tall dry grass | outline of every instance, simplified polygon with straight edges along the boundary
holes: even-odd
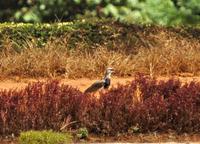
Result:
[[[34,42],[35,41],[26,41],[26,47],[20,52],[13,51],[13,42],[7,38],[3,47],[0,53],[0,71],[1,77],[19,76],[28,77],[55,77],[59,76],[67,78],[74,78],[89,77],[89,78],[102,76],[102,74],[106,67],[113,67],[115,70],[115,76],[130,76],[137,72],[145,73],[152,76],[163,75],[173,75],[183,73],[190,73],[194,75],[199,75],[200,69],[200,44],[199,40],[186,38],[183,39],[178,37],[161,32],[154,35],[148,35],[142,42],[145,42],[145,39],[149,39],[143,46],[137,47],[134,45],[118,42],[120,43],[113,43],[112,46],[104,45],[98,45],[95,47],[89,47],[83,43],[79,43],[72,50],[68,46],[68,39],[63,37],[59,39],[52,39],[46,44],[44,48],[38,48]]]
[[[167,37],[167,35],[160,33],[157,38],[158,38],[159,43],[157,45],[148,49],[141,49],[135,57],[137,57],[137,67],[136,69],[140,72],[144,72],[150,75],[174,75],[186,73],[189,73],[193,75],[199,75],[200,69],[200,41],[198,41],[194,39],[188,39],[180,40],[182,39],[177,39],[174,37]]]

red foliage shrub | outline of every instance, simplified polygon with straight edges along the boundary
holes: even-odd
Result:
[[[168,116],[167,123],[169,123],[172,129],[176,130],[178,132],[199,132],[200,130],[200,83],[192,82],[190,84],[186,84],[179,88],[176,93],[175,93],[169,98],[167,102],[168,106]]]
[[[161,95],[165,98],[167,98],[171,96],[172,94],[176,92],[176,90],[180,88],[181,86],[181,82],[178,80],[174,79],[170,79],[167,81],[158,81],[155,79],[151,79],[150,77],[141,75],[137,75],[135,81],[137,85],[139,85],[141,92],[142,99],[144,100],[150,97],[151,97],[156,94]]]
[[[141,131],[145,132],[152,131],[166,131],[167,129],[171,129],[176,131],[180,133],[181,132],[195,132],[200,131],[200,123],[199,125],[200,119],[200,83],[192,82],[188,84],[181,85],[181,83],[179,80],[171,79],[167,81],[160,81],[160,82],[143,77],[139,78],[139,80],[136,80],[142,88],[141,90],[142,92],[143,102],[133,109],[135,114],[134,119],[134,123],[139,124]]]
[[[50,81],[46,83],[39,82],[30,84],[23,90],[18,91],[14,90],[8,91],[0,91],[0,110],[1,114],[0,121],[0,134],[9,134],[13,133],[18,134],[22,130],[37,129],[35,130],[46,129],[53,129],[57,130],[60,128],[61,124],[64,120],[66,118],[70,115],[74,121],[76,118],[76,114],[80,108],[79,106],[81,102],[83,95],[80,91],[69,86],[59,85],[59,81]]]
[[[194,82],[182,85],[179,80],[171,79],[167,81],[159,81],[143,76],[137,76],[130,84],[124,85],[119,85],[116,87],[104,92],[100,92],[98,100],[93,94],[84,94],[78,90],[66,85],[62,85],[57,81],[48,81],[47,83],[39,82],[29,84],[24,90],[0,90],[0,134],[9,134],[13,133],[18,134],[21,130],[37,129],[35,130],[50,129],[59,130],[63,121],[69,116],[71,117],[71,121],[78,121],[79,123],[77,127],[82,126],[86,126],[90,132],[111,135],[127,132],[132,127],[137,126],[140,132],[163,131],[170,129],[180,132],[200,132],[200,83]]]
[[[162,131],[167,129],[166,117],[167,111],[167,105],[165,101],[162,96],[158,95],[154,95],[140,104],[136,107],[135,106],[133,119],[134,121],[134,125],[138,125],[140,130],[140,132],[157,131]]]
[[[79,118],[82,123],[83,124],[94,132],[97,133],[110,134],[114,134],[127,131],[128,129],[132,123],[132,116],[131,114],[133,109],[134,103],[134,94],[136,87],[136,85],[131,84],[133,85],[128,85],[124,86],[120,85],[119,84],[117,88],[113,88],[109,91],[100,93],[99,99],[91,98],[89,101],[84,103],[85,104],[87,103],[84,108],[80,109],[80,118]]]

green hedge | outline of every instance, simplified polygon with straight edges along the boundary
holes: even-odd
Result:
[[[115,27],[110,26],[115,22],[107,21],[91,22],[87,22],[77,21],[75,22],[56,23],[50,24],[35,24],[13,23],[4,23],[0,24],[0,30],[1,46],[5,38],[9,38],[11,40],[18,44],[16,45],[23,46],[27,41],[27,40],[31,41],[33,39],[37,41],[38,46],[44,46],[47,41],[51,38],[58,38],[62,36],[69,36],[69,41],[72,47],[73,45],[80,42],[85,42],[92,45],[96,43],[100,44],[109,38],[110,38],[118,33],[118,29]]]
[[[181,27],[177,28],[173,27],[164,27],[153,25],[146,25],[126,24],[115,21],[109,20],[99,20],[87,21],[83,20],[79,21],[61,23],[57,23],[47,24],[49,23],[42,24],[36,23],[38,24],[10,23],[0,23],[0,48],[5,47],[5,43],[6,39],[12,42],[12,46],[17,50],[22,48],[26,48],[28,42],[35,42],[38,47],[43,47],[49,39],[54,40],[61,37],[69,37],[68,43],[69,42],[68,48],[74,48],[76,44],[82,43],[86,44],[89,48],[94,47],[97,45],[106,45],[112,47],[112,44],[117,42],[121,43],[125,43],[130,42],[131,45],[136,44],[139,40],[139,43],[145,45],[150,42],[151,43],[153,42],[147,38],[151,34],[155,35],[162,31],[168,34],[172,33],[176,35],[174,36],[188,38],[186,37],[200,39],[200,29],[196,27]]]

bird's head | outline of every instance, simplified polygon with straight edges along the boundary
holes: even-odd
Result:
[[[114,69],[109,67],[109,68],[106,69],[105,78],[110,78],[112,73],[114,72]]]

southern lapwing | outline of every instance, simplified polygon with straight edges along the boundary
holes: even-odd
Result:
[[[108,89],[111,83],[111,76],[112,72],[114,72],[113,68],[107,68],[105,74],[104,78],[101,80],[97,81],[94,83],[83,92],[86,93],[90,93],[95,92],[100,89],[102,88],[107,89]]]

